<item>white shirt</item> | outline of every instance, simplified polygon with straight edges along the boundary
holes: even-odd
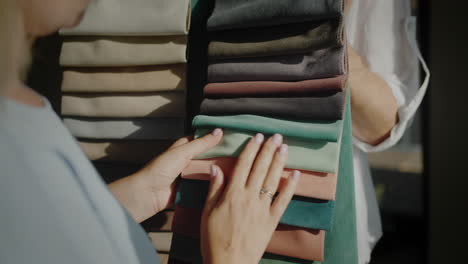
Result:
[[[400,120],[392,130],[390,137],[377,146],[373,146],[354,138],[354,164],[355,186],[359,263],[369,263],[371,251],[382,235],[382,229],[379,211],[366,154],[365,152],[376,152],[390,148],[398,142],[411,122],[425,94],[429,80],[429,72],[417,46],[414,32],[416,27],[415,18],[411,16],[410,0],[353,0],[346,19],[346,32],[349,43],[363,58],[368,63],[370,70],[384,79],[392,90],[399,106],[398,115]],[[423,84],[419,88],[419,61],[426,75]]]

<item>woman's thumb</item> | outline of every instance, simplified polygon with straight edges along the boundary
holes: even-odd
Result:
[[[213,165],[211,165],[210,172],[210,185],[208,194],[206,199],[205,206],[205,211],[207,212],[211,212],[211,211],[217,204],[219,200],[224,189],[225,182],[224,177],[223,171],[221,170],[219,166]]]

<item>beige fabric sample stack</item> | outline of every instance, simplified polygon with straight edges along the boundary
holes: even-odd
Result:
[[[112,171],[113,167],[118,174],[122,166],[129,166],[131,171],[147,162],[166,149],[176,139],[184,135],[184,129],[186,110],[186,56],[188,33],[190,22],[190,0],[92,0],[80,25],[72,29],[61,31],[63,42],[60,58],[60,63],[63,68],[62,97],[62,114],[69,129],[77,137],[84,152],[93,161],[103,177],[108,180],[117,178]],[[144,226],[151,234],[154,244],[162,246],[162,250],[168,252],[164,245],[170,245],[171,230],[164,227],[170,226],[172,217],[159,217],[157,221],[150,219]],[[162,260],[168,256],[162,255]]]

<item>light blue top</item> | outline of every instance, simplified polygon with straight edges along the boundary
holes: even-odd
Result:
[[[69,264],[114,263],[130,264],[145,263],[159,263],[158,257],[146,233],[124,210],[110,192],[92,165],[82,152],[74,139],[64,126],[47,101],[45,107],[39,108],[28,106],[0,97],[0,263],[5,264],[33,263],[38,264],[65,263]]]

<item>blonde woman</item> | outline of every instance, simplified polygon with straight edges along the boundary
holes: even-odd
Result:
[[[78,22],[89,0],[0,0],[0,75],[0,264],[31,263],[41,264],[58,263],[122,263],[129,264],[146,263],[150,264],[159,263],[156,254],[145,233],[137,223],[150,217],[169,206],[172,202],[174,181],[192,157],[209,149],[219,143],[224,133],[219,128],[203,138],[191,141],[186,138],[180,139],[167,151],[138,172],[107,186],[102,181],[73,138],[52,110],[47,100],[26,86],[22,80],[27,64],[30,45],[34,38],[52,33],[61,28],[75,26]],[[294,173],[273,203],[270,196],[260,192],[262,186],[267,185],[273,191],[277,190],[287,153],[287,146],[283,144],[281,135],[275,135],[267,140],[259,133],[245,147],[229,182],[224,180],[223,173],[219,167],[213,167],[211,184],[202,222],[202,252],[205,263],[258,263],[281,216],[293,195],[300,172]]]

